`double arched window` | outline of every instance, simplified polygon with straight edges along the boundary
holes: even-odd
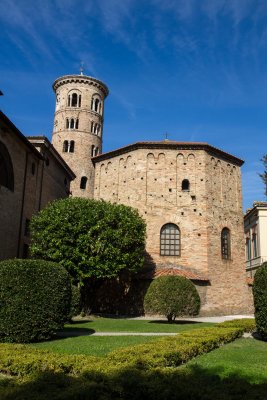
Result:
[[[230,234],[230,230],[226,227],[222,229],[221,234],[221,251],[222,259],[229,260],[231,257],[231,244],[230,239],[231,241]]]
[[[160,234],[160,254],[163,256],[179,256],[181,255],[181,251],[180,238],[181,240],[180,230],[178,226],[174,224],[170,223],[166,223],[161,229]]]
[[[69,141],[70,140],[65,140],[63,143],[63,152],[73,153],[74,152],[75,142],[73,140]]]
[[[8,151],[5,145],[1,142],[0,143],[0,186],[3,186],[7,188],[12,191],[14,191],[14,175],[12,162]]]
[[[94,157],[98,155],[99,153],[99,148],[97,146],[93,145],[91,147],[91,157]]]

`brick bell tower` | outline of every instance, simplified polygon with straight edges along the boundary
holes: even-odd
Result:
[[[72,181],[70,189],[74,197],[80,197],[93,198],[94,186],[94,167],[91,158],[102,152],[102,142],[104,106],[104,101],[109,92],[108,87],[101,81],[89,76],[83,75],[82,69],[80,75],[68,75],[58,78],[53,84],[53,89],[56,95],[56,105],[52,141],[53,145],[65,161],[76,174],[76,179]]]

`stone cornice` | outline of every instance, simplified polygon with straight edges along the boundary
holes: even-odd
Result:
[[[166,141],[152,142],[137,142],[129,145],[97,156],[92,159],[94,163],[106,160],[116,156],[128,153],[128,152],[140,149],[146,149],[165,150],[170,149],[179,151],[180,150],[203,150],[212,156],[216,156],[220,158],[230,162],[238,166],[243,166],[244,161],[230,154],[223,151],[204,142],[179,142],[164,140]]]
[[[92,85],[96,87],[102,91],[105,97],[109,94],[109,90],[107,86],[101,81],[95,78],[89,76],[83,75],[65,75],[55,80],[52,86],[54,91],[56,91],[58,87],[68,83],[84,83],[90,85]]]

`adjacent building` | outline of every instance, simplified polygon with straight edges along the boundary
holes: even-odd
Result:
[[[247,211],[244,217],[245,238],[246,256],[246,270],[248,278],[253,278],[258,267],[263,263],[267,261],[267,202],[254,202],[252,208]]]
[[[29,223],[32,215],[41,209],[49,202],[55,199],[62,198],[69,196],[70,190],[70,182],[76,177],[73,172],[45,137],[35,137],[27,139],[6,116],[5,114],[0,111],[0,260],[17,257],[18,258],[24,258],[28,256],[29,240]]]

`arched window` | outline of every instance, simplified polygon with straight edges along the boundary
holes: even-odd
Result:
[[[160,255],[165,256],[180,256],[181,251],[180,246],[180,231],[177,225],[170,223],[164,225],[161,229],[160,236]]]
[[[190,189],[190,183],[188,179],[184,179],[182,182],[182,191],[189,191]]]
[[[99,113],[101,112],[101,101],[98,95],[94,95],[91,102],[91,109],[96,112]]]
[[[96,146],[94,153],[95,156],[97,156],[99,152],[98,146],[97,148]]]
[[[223,228],[221,234],[221,252],[222,258],[226,260],[230,259],[231,255],[230,236],[230,230],[227,228]]]
[[[68,142],[66,139],[63,143],[63,152],[68,152]]]
[[[76,119],[75,125],[75,129],[78,129],[79,125],[79,119]]]
[[[8,151],[5,145],[1,142],[0,143],[0,186],[3,186],[7,188],[12,191],[14,191],[14,175],[12,162]]]
[[[78,101],[78,97],[76,93],[73,93],[71,97],[71,107],[77,107]]]
[[[74,92],[75,93],[70,93],[68,96],[68,107],[81,107],[81,95],[78,95],[78,94]]]
[[[95,156],[94,155],[94,153],[95,149],[94,151],[95,147],[93,144],[91,147],[91,157]]]
[[[63,152],[68,152],[69,154],[69,152],[73,153],[74,151],[75,142],[72,139],[71,141],[65,140],[63,143]]]
[[[74,151],[75,142],[72,140],[70,141],[69,152],[73,153]]]
[[[81,176],[80,189],[86,189],[87,179],[87,177],[83,176],[82,178]]]
[[[73,118],[70,120],[70,129],[74,129],[75,125],[75,122]]]
[[[70,127],[70,122],[68,118],[66,120],[66,129],[69,129]]]

